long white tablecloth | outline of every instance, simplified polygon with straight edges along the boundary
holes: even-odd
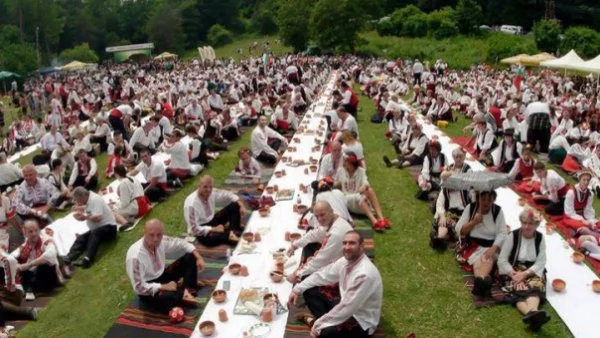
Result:
[[[280,300],[285,308],[292,286],[285,280],[281,283],[272,283],[269,274],[275,267],[271,252],[281,248],[289,248],[290,243],[285,241],[285,232],[301,232],[297,227],[300,218],[299,214],[293,212],[293,207],[299,195],[303,205],[310,205],[312,198],[312,192],[303,193],[298,190],[300,184],[308,185],[316,179],[317,172],[309,172],[308,176],[304,171],[309,166],[292,167],[280,161],[275,170],[285,169],[287,175],[280,178],[272,177],[268,185],[278,185],[279,189],[295,189],[295,194],[293,199],[289,201],[277,201],[268,217],[263,218],[254,211],[247,225],[247,231],[263,233],[262,240],[257,245],[256,253],[233,255],[230,259],[230,263],[239,263],[248,267],[249,277],[232,276],[226,270],[218,282],[217,288],[222,290],[224,281],[230,281],[231,285],[227,301],[223,304],[217,304],[211,299],[197,323],[209,320],[216,324],[216,333],[211,337],[232,338],[242,337],[244,331],[253,325],[260,322],[260,318],[252,315],[234,315],[233,310],[241,288],[257,287],[266,288],[278,294]],[[308,121],[307,129],[316,131],[324,117],[334,86],[335,75],[331,75],[327,85],[319,99],[309,110],[307,114],[312,114],[311,118],[305,117],[303,121]],[[322,154],[322,149],[318,152],[312,152],[317,137],[322,144],[324,138],[315,135],[298,134],[294,136],[301,139],[300,143],[291,142],[290,146],[296,147],[297,151],[293,153],[286,152],[283,156],[291,156],[294,160],[301,159],[308,163],[310,157],[319,159]],[[287,313],[277,316],[270,324],[271,331],[269,337],[279,338],[283,337],[287,320]],[[297,268],[302,250],[297,250],[292,260],[296,263],[285,269],[287,274]],[[226,323],[219,322],[217,312],[221,309],[226,309],[229,319]],[[191,337],[198,338],[202,336],[197,325]],[[319,118],[313,115],[320,112]]]
[[[599,278],[590,268],[583,264],[575,264],[571,257],[573,251],[559,234],[555,232],[549,235],[546,234],[545,219],[540,226],[539,230],[545,237],[547,247],[546,251],[547,259],[547,299],[571,331],[574,336],[580,338],[595,338],[600,336],[594,326],[597,314],[595,313],[600,307],[600,295],[593,292],[591,288],[592,281]],[[518,205],[519,195],[510,188],[501,188],[497,190],[498,195],[496,203],[502,207],[506,221],[512,230],[520,228],[519,214],[525,207]],[[424,133],[429,137],[437,136],[442,146],[442,151],[446,156],[449,163],[453,162],[451,154],[454,149],[460,146],[455,143],[451,143],[451,139],[435,126],[421,119]],[[552,288],[551,283],[554,278],[563,279],[567,284],[566,290],[561,293],[556,293]],[[480,162],[474,160],[469,154],[467,162],[475,172],[486,169]]]

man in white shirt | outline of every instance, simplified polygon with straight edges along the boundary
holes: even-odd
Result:
[[[297,283],[302,279],[318,271],[342,257],[342,241],[344,236],[347,232],[352,230],[352,226],[345,220],[335,213],[331,205],[325,201],[317,201],[314,206],[314,215],[317,221],[316,227],[302,236],[301,238],[293,242],[288,252],[288,256],[292,256],[295,250],[299,248],[303,248],[302,255],[303,261],[297,270],[286,276],[287,280],[291,283]]]
[[[278,150],[281,147],[286,148],[288,144],[287,140],[283,136],[267,126],[268,122],[266,116],[263,115],[259,117],[257,127],[253,130],[251,140],[251,147],[252,153],[257,160],[271,166],[277,163],[279,157]]]
[[[164,226],[159,219],[152,219],[145,224],[144,237],[133,244],[129,249],[126,256],[126,270],[134,291],[138,296],[141,302],[161,313],[167,314],[173,307],[185,304],[197,305],[198,301],[193,297],[198,288],[197,280],[199,271],[203,271],[205,266],[204,261],[199,252],[193,245],[181,239],[164,236]],[[176,259],[170,265],[166,267],[166,259]],[[177,282],[183,278],[183,283],[180,288]]]
[[[333,141],[331,144],[331,152],[323,156],[319,170],[317,179],[322,179],[326,177],[336,177],[338,170],[342,167],[343,163],[342,148],[342,144],[338,141]]]
[[[127,171],[123,165],[116,165],[114,171],[115,179],[120,181],[117,191],[119,198],[119,202],[114,208],[114,215],[117,221],[121,226],[119,230],[123,231],[125,227],[132,227],[135,220],[143,216],[151,210],[151,207],[148,199],[144,193],[144,189],[140,182],[134,177],[127,176]]]
[[[71,190],[75,187],[82,186],[91,191],[96,190],[98,183],[98,175],[97,171],[98,167],[95,159],[89,156],[87,152],[83,149],[80,149],[77,155],[77,160],[74,166],[69,179],[68,185]]]
[[[167,170],[169,174],[180,179],[186,179],[192,176],[190,159],[189,161],[188,148],[181,141],[182,136],[180,130],[174,130],[167,138],[167,140],[162,144],[161,149],[166,153],[170,155],[171,157]]]
[[[74,261],[86,250],[86,254],[80,261],[73,263],[86,269],[90,267],[93,262],[101,243],[116,239],[117,228],[116,221],[111,210],[108,205],[101,196],[82,187],[78,187],[73,190],[73,197],[76,204],[74,207],[74,218],[79,221],[86,221],[89,231],[79,235],[64,260],[67,265]]]
[[[153,138],[151,133],[152,129],[156,126],[156,119],[157,118],[153,117],[149,120],[148,120],[144,126],[139,126],[134,132],[130,140],[129,139],[129,144],[134,151],[140,153],[141,149],[146,148],[150,150],[152,154],[156,152],[156,146]]]
[[[338,107],[337,111],[337,115],[339,119],[336,129],[338,131],[346,130],[355,132],[357,136],[356,138],[359,138],[358,126],[355,118],[348,112],[342,107]],[[340,135],[341,138],[341,134]]]
[[[424,70],[424,67],[422,63],[417,59],[416,59],[412,67],[412,69],[414,80],[413,84],[416,85],[421,85],[422,81],[421,77]]]
[[[51,153],[57,148],[61,147],[65,150],[68,150],[70,147],[64,138],[62,134],[58,132],[56,126],[51,126],[50,131],[44,135],[40,141],[43,153],[45,152],[49,158]]]
[[[241,225],[241,218],[246,212],[245,208],[241,199],[236,195],[226,190],[216,189],[213,188],[213,178],[209,176],[203,176],[200,180],[198,189],[190,194],[185,200],[184,205],[184,217],[186,221],[188,234],[196,236],[197,240],[201,243],[208,246],[214,246],[226,243],[237,242],[243,229]],[[221,211],[216,211],[216,204],[226,205]]]
[[[166,170],[162,161],[152,158],[151,154],[149,149],[142,149],[140,153],[141,161],[131,173],[131,176],[134,176],[141,172],[146,182],[147,183],[143,183],[145,194],[151,202],[156,202],[164,198],[167,194],[168,185],[167,182],[167,175]]]
[[[23,226],[23,234],[25,238],[25,242],[10,254],[18,261],[17,270],[20,275],[23,287],[26,293],[26,299],[31,300],[35,299],[34,292],[38,292],[49,291],[58,286],[60,276],[57,250],[52,239],[46,235],[41,233],[39,225],[36,220],[30,219],[25,222]]]
[[[359,232],[353,230],[346,233],[342,241],[344,257],[313,274],[293,288],[288,304],[295,304],[301,293],[311,313],[301,313],[297,315],[298,319],[306,323],[311,329],[311,337],[370,337],[375,331],[379,323],[381,312],[383,292],[382,280],[378,270],[364,253],[364,240]],[[319,287],[333,284],[339,282],[340,302],[322,293]]]
[[[21,170],[17,166],[12,163],[8,162],[6,153],[0,151],[0,192],[3,192],[9,187],[20,184],[23,180],[23,175]]]

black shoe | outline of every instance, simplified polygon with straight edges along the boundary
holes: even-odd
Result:
[[[446,241],[442,238],[437,238],[437,237],[431,239],[431,247],[436,250],[439,251],[444,251],[447,249],[447,245]]]
[[[383,160],[388,168],[393,166],[392,162],[390,160],[387,156],[384,155],[383,158]]]
[[[538,332],[544,324],[545,324],[550,320],[550,316],[546,313],[548,312],[541,310],[543,311],[536,311],[530,320],[529,328],[534,332]]]
[[[538,311],[531,311],[522,317],[522,319],[523,323],[528,324],[530,324],[532,319],[534,316]]]
[[[85,269],[89,269],[91,266],[91,262],[89,258],[87,257],[85,257],[79,261],[75,262],[74,265],[80,267],[84,268]]]
[[[482,296],[482,291],[483,279],[479,277],[475,277],[474,280],[474,285],[472,291],[471,290],[472,295],[477,296]]]

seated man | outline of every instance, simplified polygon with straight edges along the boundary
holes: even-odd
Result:
[[[352,226],[345,220],[341,217],[335,214],[331,205],[324,201],[315,202],[314,209],[314,214],[318,224],[315,228],[305,234],[299,239],[293,242],[288,251],[288,256],[292,256],[296,249],[303,248],[302,255],[302,263],[297,270],[287,275],[287,279],[290,283],[294,284],[340,259],[343,255],[343,251],[342,242],[345,234],[352,230]]]
[[[411,132],[407,139],[400,148],[396,148],[398,158],[391,160],[386,156],[382,157],[385,163],[388,167],[396,166],[399,168],[422,164],[427,153],[427,148],[428,138],[422,131],[422,126],[418,123],[415,122],[411,127]]]
[[[129,141],[129,144],[134,152],[139,154],[144,149],[149,149],[150,153],[153,154],[156,152],[156,146],[155,141],[151,132],[158,124],[155,117],[150,118],[143,126],[139,126],[134,132]]]
[[[71,148],[63,136],[58,130],[57,125],[52,125],[49,132],[48,132],[41,138],[40,142],[42,149],[42,155],[46,160],[46,162],[50,160],[51,156],[56,150],[60,150],[60,152],[64,155],[68,154],[68,150]],[[67,161],[66,163],[71,163]],[[59,157],[57,153],[58,158]]]
[[[89,231],[79,235],[64,260],[67,265],[74,261],[85,251],[86,255],[79,261],[74,264],[80,266],[86,269],[90,267],[94,260],[101,242],[106,242],[112,240],[116,237],[117,230],[116,221],[108,205],[101,196],[82,187],[78,187],[73,190],[73,197],[76,204],[73,208],[75,212],[73,217],[79,221],[86,221]]]
[[[471,197],[468,190],[456,190],[443,188],[436,201],[436,206],[433,229],[430,234],[430,246],[435,249],[444,251],[447,247],[447,242],[456,242],[458,239],[455,229],[456,224],[462,215],[465,208],[471,201]],[[455,148],[452,153],[454,163],[447,168],[442,174],[442,180],[446,180],[454,173],[463,173],[471,171],[470,166],[464,162],[465,154],[461,148]]]
[[[39,225],[36,220],[31,219],[26,221],[23,227],[23,233],[26,240],[21,246],[11,253],[11,256],[16,259],[18,263],[17,270],[20,274],[23,287],[26,293],[26,300],[35,300],[34,293],[40,292],[49,291],[58,286],[59,282],[62,278],[59,268],[58,255],[56,247],[52,239],[46,235],[41,233]]]
[[[377,197],[374,191],[370,186],[364,168],[360,167],[360,164],[355,155],[351,154],[345,159],[343,167],[339,170],[335,180],[337,185],[340,185],[342,191],[346,197],[346,203],[349,211],[358,214],[366,215],[371,222],[374,230],[381,231],[390,228],[390,221],[383,217],[380,205]],[[376,209],[374,215],[372,208]]]
[[[328,266],[313,274],[294,287],[290,295],[288,304],[296,304],[298,297],[302,295],[311,313],[298,313],[298,319],[306,323],[311,329],[311,337],[336,337],[351,337],[364,338],[371,337],[380,321],[383,292],[382,280],[378,270],[364,253],[364,239],[358,231],[350,231],[344,235],[342,243],[344,256]],[[330,285],[338,282],[341,296],[339,303],[321,292],[319,287]]]
[[[8,188],[20,184],[23,180],[23,175],[21,169],[12,163],[8,162],[7,156],[5,152],[0,152],[0,192],[4,192]]]
[[[131,227],[136,220],[142,217],[151,210],[151,205],[144,193],[144,189],[140,182],[136,178],[127,176],[127,172],[124,166],[119,165],[114,168],[114,172],[116,180],[120,181],[117,191],[119,198],[119,202],[114,208],[113,213],[117,221],[122,227],[120,230],[124,230],[123,226],[127,227]]]
[[[475,277],[474,287],[472,291],[473,295],[483,297],[491,297],[492,280],[491,273],[501,247],[504,241],[506,232],[506,224],[503,212],[500,206],[494,204],[495,196],[495,191],[484,191],[478,193],[476,201],[468,205],[456,225],[456,232],[461,236],[459,253],[461,263],[472,270]]]
[[[564,200],[566,195],[569,190],[569,186],[561,176],[553,170],[547,170],[543,162],[537,162],[534,166],[534,170],[535,176],[533,180],[539,183],[539,191],[532,191],[533,198],[537,203],[546,205],[545,212],[550,215],[562,215],[564,212]]]
[[[18,268],[18,262],[13,256],[6,253],[3,248],[0,248],[0,279],[3,279],[4,284],[0,290],[0,337],[2,337],[2,333],[6,333],[8,328],[6,324],[8,314],[15,314],[25,319],[36,320],[38,313],[38,309],[34,307],[28,307],[22,306],[23,298],[23,287],[17,278]],[[7,334],[5,337],[10,337]]]
[[[420,191],[417,198],[427,201],[429,199],[430,192],[435,192],[440,190],[440,176],[447,162],[446,158],[441,149],[441,144],[435,140],[431,140],[428,145],[428,153],[425,157],[422,169],[418,179],[418,183]]]
[[[177,130],[173,130],[171,134],[166,136],[167,138],[160,147],[163,151],[171,156],[170,162],[168,166],[167,171],[169,174],[182,180],[192,176],[190,159],[189,161],[188,148],[181,141],[182,134]]]
[[[93,134],[90,135],[89,139],[91,143],[96,143],[100,145],[100,151],[103,152],[107,151],[108,147],[108,141],[111,134],[111,130],[107,120],[101,117],[96,117],[97,126]]]
[[[254,183],[259,184],[262,177],[260,165],[257,160],[253,158],[251,153],[249,149],[243,146],[238,152],[239,159],[238,164],[235,169],[235,174],[243,178],[250,180]]]
[[[515,297],[516,307],[523,315],[523,321],[532,331],[536,332],[540,330],[541,326],[550,320],[550,316],[544,311],[539,310],[540,303],[545,297],[546,276],[545,272],[546,258],[546,246],[544,236],[536,230],[539,225],[541,218],[533,209],[526,208],[520,213],[521,228],[509,233],[502,246],[498,259],[498,265],[499,273],[504,276],[507,282],[507,286]]]
[[[272,166],[279,160],[279,156],[278,151],[280,148],[285,149],[288,143],[284,137],[269,127],[267,125],[267,117],[263,115],[259,117],[258,124],[252,132],[251,143],[251,148],[253,156],[259,161]]]
[[[98,183],[98,167],[95,159],[89,156],[87,152],[83,149],[80,149],[77,155],[77,160],[74,166],[69,179],[68,185],[71,190],[75,187],[84,187],[88,190],[96,190]]]
[[[157,202],[166,197],[168,192],[167,173],[162,161],[152,158],[151,153],[149,149],[142,149],[140,152],[140,156],[141,160],[134,170],[130,172],[130,176],[135,176],[141,172],[146,182],[147,183],[143,183],[145,194],[151,202]],[[176,185],[180,185],[179,181]]]
[[[17,214],[23,220],[35,218],[42,227],[52,222],[47,212],[52,208],[60,193],[47,179],[42,178],[38,178],[36,169],[33,165],[29,164],[23,168],[24,181],[19,185],[13,198],[13,205]]]
[[[143,238],[134,243],[127,252],[126,259],[126,271],[135,292],[142,303],[166,315],[173,307],[185,304],[198,305],[194,295],[198,287],[197,283],[198,273],[204,270],[205,263],[200,254],[193,245],[181,239],[164,236],[164,226],[159,219],[151,219],[145,225]],[[165,266],[167,259],[176,259],[169,266]],[[183,284],[179,288],[178,281],[183,277]]]
[[[336,177],[338,170],[343,166],[342,145],[339,141],[335,140],[331,142],[331,153],[327,154],[322,157],[317,178],[322,179],[326,177]]]
[[[214,246],[228,243],[237,242],[243,229],[241,225],[241,218],[246,212],[245,208],[241,199],[236,195],[226,190],[218,189],[213,189],[213,177],[205,175],[200,179],[198,189],[190,194],[185,200],[184,205],[184,217],[186,221],[188,234],[196,236],[197,240],[204,245],[209,246]],[[218,212],[215,210],[217,203],[226,206]]]
[[[504,131],[503,134],[504,139],[500,143],[500,145],[493,150],[492,153],[493,164],[496,169],[496,171],[504,173],[509,173],[513,167],[517,159],[519,159],[519,155],[522,151],[523,146],[514,139],[514,129],[511,128]]]
[[[492,160],[491,155],[492,150],[497,147],[497,143],[494,131],[486,121],[483,114],[479,114],[474,117],[474,131],[473,129],[475,140],[475,152],[478,157],[478,160],[488,166],[493,164]]]
[[[326,177],[320,180],[312,182],[311,187],[316,195],[314,199],[316,201],[323,201],[328,203],[333,209],[336,214],[352,225],[353,221],[347,206],[346,199],[344,194],[341,190],[333,188],[334,182],[332,177]]]
[[[597,230],[597,221],[595,218],[595,211],[593,206],[594,194],[589,188],[589,184],[592,177],[592,173],[588,171],[581,171],[578,175],[578,183],[566,193],[564,201],[564,211],[563,224],[577,231],[583,228],[587,228],[591,230]]]

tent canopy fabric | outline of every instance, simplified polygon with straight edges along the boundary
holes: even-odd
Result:
[[[521,54],[501,60],[502,63],[511,64],[517,64],[527,66],[539,66],[541,62],[549,60],[557,59],[551,54],[547,53],[540,53],[535,55]]]
[[[584,62],[575,51],[571,49],[571,51],[562,57],[557,59],[545,61],[540,63],[541,66],[549,68],[564,69],[568,69],[577,70],[580,65]]]
[[[85,63],[78,61],[72,61],[72,62],[68,64],[61,67],[61,70],[66,71],[73,71],[78,70],[95,67],[97,65],[95,64],[89,63]]]
[[[599,55],[593,59],[583,62],[577,67],[577,70],[588,72],[596,73],[600,73],[600,55]]]
[[[22,77],[19,74],[7,71],[0,71],[0,80],[16,77]]]
[[[177,55],[172,53],[166,52],[164,52],[154,58],[156,60],[162,60],[167,59],[176,58],[179,56]]]

